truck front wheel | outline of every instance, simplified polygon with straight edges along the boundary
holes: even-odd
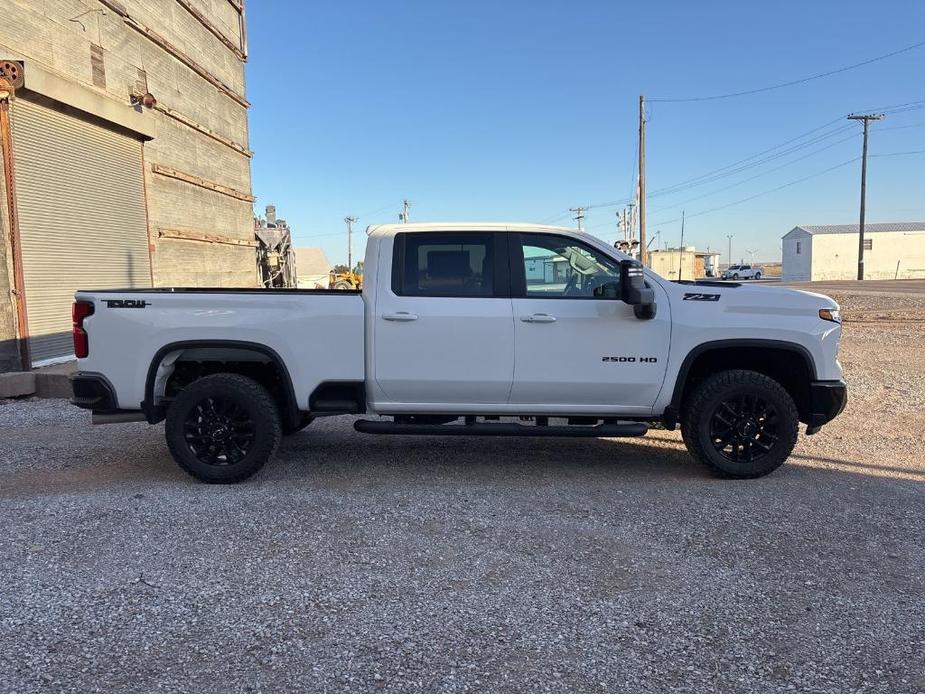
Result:
[[[769,474],[785,462],[796,444],[800,417],[792,398],[778,382],[760,373],[746,370],[730,370],[713,374],[698,385],[685,405],[681,423],[684,440],[691,454],[721,476],[737,478],[755,478]]]
[[[246,479],[261,469],[277,448],[281,435],[280,417],[273,399],[263,386],[254,380],[237,374],[216,374],[201,378],[183,389],[169,407],[165,425],[168,448],[176,462],[192,476],[207,483],[233,483]]]

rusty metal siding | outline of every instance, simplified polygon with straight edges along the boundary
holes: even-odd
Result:
[[[70,309],[75,289],[152,286],[143,173],[142,143],[137,139],[21,98],[12,105],[12,125],[15,160],[16,191],[20,221],[23,270],[32,364],[43,363],[72,356]]]

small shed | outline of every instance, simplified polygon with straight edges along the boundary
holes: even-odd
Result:
[[[649,266],[658,274],[670,280],[691,280],[717,276],[719,253],[710,251],[697,251],[695,247],[689,246],[682,249],[674,248],[649,251]]]
[[[858,262],[859,224],[798,226],[782,237],[782,280],[787,281],[814,281],[856,279]],[[898,279],[925,278],[925,222],[866,223],[864,241],[865,279]]]

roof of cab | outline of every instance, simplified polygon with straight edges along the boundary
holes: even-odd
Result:
[[[525,223],[495,222],[438,222],[434,223],[422,222],[369,225],[366,231],[367,235],[385,236],[403,232],[444,232],[463,231],[526,232],[530,231],[579,233],[574,229],[559,226]]]

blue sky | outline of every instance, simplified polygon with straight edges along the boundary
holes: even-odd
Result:
[[[272,202],[294,228],[297,245],[322,245],[333,264],[347,259],[343,216],[358,215],[360,231],[368,224],[396,221],[403,197],[412,200],[412,221],[488,220],[569,222],[568,207],[625,200],[633,192],[639,93],[654,98],[690,97],[746,90],[796,79],[859,62],[925,40],[925,3],[914,0],[877,4],[855,1],[699,2],[511,1],[273,1],[248,3],[250,57],[247,72],[256,209]],[[804,85],[738,98],[703,102],[650,104],[647,142],[648,188],[654,192],[738,161],[858,110],[925,100],[925,47]],[[840,120],[800,141],[792,153],[704,185],[649,199],[649,234],[661,231],[659,243],[678,244],[680,209],[686,209],[685,243],[726,250],[726,234],[734,234],[734,259],[755,248],[759,260],[779,260],[779,238],[796,224],[857,222],[860,166],[858,161],[726,209],[698,214],[815,174],[860,155],[860,126],[840,132]],[[868,173],[868,221],[925,220],[925,155],[871,158]],[[925,108],[896,114],[872,126],[871,154],[925,150]],[[590,232],[613,241],[616,206],[591,208],[585,221]],[[827,136],[812,146],[804,143],[815,135]],[[354,248],[364,246],[359,233]]]

